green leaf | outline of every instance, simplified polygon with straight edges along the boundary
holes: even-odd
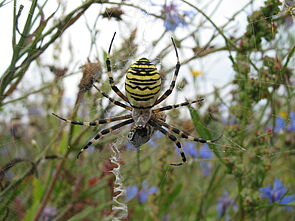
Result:
[[[25,216],[23,219],[23,221],[28,221],[33,220],[34,216],[39,208],[42,198],[44,190],[41,184],[40,180],[35,177],[34,176],[32,184],[33,186],[33,202],[31,206],[27,211]]]
[[[177,184],[176,186],[171,193],[167,194],[166,197],[165,202],[162,204],[161,213],[165,213],[169,210],[169,206],[174,202],[181,191],[183,186],[181,183]]]
[[[17,182],[16,182],[12,184],[3,191],[5,191],[5,195],[0,197],[0,214],[6,214],[6,209],[11,207],[9,205],[16,197],[16,196],[20,194],[28,183],[24,182],[19,184],[20,185],[16,185]]]
[[[199,114],[198,113],[194,108],[190,107],[189,108],[189,109],[195,128],[197,131],[200,137],[204,139],[211,140],[212,138],[212,136],[209,130],[201,123],[201,119]],[[213,151],[215,155],[220,161],[222,163],[225,165],[226,165],[224,161],[220,155],[219,151],[216,149],[216,145],[208,143],[209,148]]]
[[[90,207],[86,208],[79,213],[75,215],[69,219],[67,220],[70,221],[78,221],[82,220],[87,217],[88,217],[92,214],[96,214],[101,211],[101,210],[107,206],[108,206],[113,203],[112,202],[108,202],[108,203],[103,204],[97,207]]]
[[[189,106],[189,110],[193,121],[194,126],[201,138],[208,139],[212,139],[211,133],[209,131],[201,122],[201,120],[200,116],[196,110],[190,107]]]
[[[43,195],[44,190],[40,181],[38,178],[34,177],[33,180],[33,202],[35,203],[37,202],[38,204],[41,200]]]

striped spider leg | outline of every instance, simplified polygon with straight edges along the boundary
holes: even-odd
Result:
[[[133,108],[122,103],[110,97],[104,92],[102,91],[97,87],[93,84],[93,85],[102,95],[108,99],[110,99],[108,100],[116,105],[126,109],[127,110],[132,111],[133,109]]]
[[[215,139],[211,140],[208,140],[201,138],[190,136],[189,134],[182,131],[177,128],[170,125],[159,119],[155,119],[155,120],[159,125],[163,126],[168,129],[168,130],[177,134],[182,138],[189,139],[187,140],[203,143],[213,143],[219,140],[222,136],[223,135],[221,135]]]
[[[186,162],[186,158],[180,143],[174,135],[168,132],[172,132],[178,135],[182,138],[189,139],[187,140],[203,143],[212,143],[218,140],[222,137],[222,135],[215,139],[211,140],[206,140],[202,138],[193,137],[186,133],[166,123],[165,122],[165,116],[164,118],[161,114],[162,112],[164,116],[163,110],[164,111],[174,109],[181,107],[190,105],[194,103],[201,103],[204,99],[203,98],[196,100],[192,101],[188,101],[178,104],[165,106],[160,108],[154,109],[153,111],[154,117],[148,122],[152,125],[158,130],[165,135],[171,140],[175,143],[179,150],[182,158],[182,163],[172,163],[169,165],[178,166],[179,166]],[[164,127],[168,129],[168,131],[163,128]]]
[[[110,128],[104,129],[100,132],[83,147],[78,154],[77,157],[78,158],[81,153],[86,149],[93,143],[95,142],[101,137],[117,129],[133,122],[132,115],[130,114],[116,117],[105,119],[98,120],[90,122],[86,122],[76,121],[69,120],[59,116],[54,113],[52,113],[53,115],[61,120],[66,121],[64,122],[70,123],[74,125],[87,126],[96,126],[102,124],[106,124],[112,122],[128,119],[128,120],[112,126]]]
[[[118,124],[112,126],[108,128],[102,130],[98,133],[97,133],[95,137],[90,140],[80,151],[77,156],[77,160],[79,158],[80,154],[95,142],[102,137],[108,134],[113,131],[118,129],[126,125],[130,124],[134,122],[133,119],[129,119],[129,120],[124,121]]]
[[[112,38],[109,48],[106,60],[107,72],[109,78],[109,82],[113,91],[121,98],[125,101],[129,103],[128,98],[119,90],[115,84],[113,77],[113,75],[111,69],[111,65],[110,58],[109,58],[112,45],[113,42],[116,34],[116,32],[115,32]]]
[[[64,122],[70,123],[74,125],[87,126],[97,126],[101,124],[106,124],[111,122],[118,121],[131,118],[133,116],[129,115],[131,114],[127,115],[116,117],[105,119],[98,120],[90,122],[85,121],[85,122],[78,121],[74,121],[66,119],[54,113],[51,114],[53,115],[61,120],[66,121]]]
[[[202,98],[200,98],[200,99],[192,101],[188,101],[178,104],[172,105],[168,105],[160,108],[154,109],[153,108],[153,113],[156,113],[168,110],[176,109],[176,108],[190,105],[196,103],[202,103],[204,99]]]
[[[187,161],[186,158],[185,154],[181,146],[181,144],[177,138],[172,134],[170,133],[166,130],[159,124],[156,122],[158,121],[150,120],[149,123],[151,125],[154,127],[166,136],[172,141],[174,142],[180,152],[182,158],[182,162],[178,163],[170,163],[170,165],[175,166],[180,166]]]
[[[154,105],[157,105],[158,104],[167,98],[172,92],[175,86],[175,85],[180,68],[181,65],[180,64],[179,58],[176,46],[174,41],[172,37],[171,39],[175,50],[177,61],[177,65],[176,63],[174,75],[170,85],[169,89],[167,89],[163,95],[159,98],[157,100]]]

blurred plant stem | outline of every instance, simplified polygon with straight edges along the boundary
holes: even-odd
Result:
[[[212,192],[213,186],[217,176],[221,167],[220,165],[221,164],[217,165],[212,175],[211,176],[209,183],[206,189],[206,192],[202,195],[198,210],[196,214],[196,216],[195,221],[203,220],[204,219],[204,215],[206,212],[204,210],[204,205],[205,205],[207,200],[209,196]]]
[[[64,155],[62,159],[58,164],[55,169],[55,172],[47,189],[47,190],[44,195],[40,206],[33,220],[35,221],[39,220],[40,217],[49,200],[50,200],[50,196],[52,193],[58,177],[65,163],[68,156],[71,151],[72,141],[74,125],[71,124],[70,127],[67,144],[66,146],[69,147]],[[83,95],[81,91],[79,91],[77,95],[73,113],[71,115],[71,119],[75,118],[81,102],[81,99]]]
[[[37,0],[32,1],[30,10],[29,10],[25,25],[23,31],[20,35],[19,43],[16,43],[16,34],[18,29],[17,25],[21,12],[22,6],[20,9],[19,13],[16,13],[16,0],[14,2],[14,13],[13,38],[12,42],[13,46],[13,54],[12,59],[9,66],[0,79],[0,106],[2,106],[5,98],[13,93],[23,78],[26,72],[30,66],[32,62],[36,59],[51,45],[63,34],[65,30],[75,23],[94,2],[93,0],[87,1],[80,6],[75,9],[54,25],[44,32],[49,20],[51,19],[56,12],[52,14],[46,19],[42,18],[43,11],[39,12],[33,20],[35,10],[37,7]],[[37,28],[33,31],[33,23],[39,16],[41,20]],[[49,40],[45,41],[49,36]],[[39,10],[43,10],[40,7]]]

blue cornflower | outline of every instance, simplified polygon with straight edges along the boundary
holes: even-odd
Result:
[[[196,144],[194,142],[190,141],[188,142],[183,146],[183,150],[185,154],[190,156],[194,159],[196,159],[198,155],[197,149],[196,148]],[[177,151],[179,152],[178,148]]]
[[[93,145],[91,145],[89,146],[87,151],[90,153],[93,153],[95,149],[95,146]]]
[[[154,186],[153,186],[150,188],[149,188],[147,183],[145,183],[144,185],[143,183],[143,187],[138,193],[138,198],[140,203],[145,203],[147,200],[149,195],[156,193],[158,190],[158,188]]]
[[[213,154],[211,150],[208,146],[208,144],[204,144],[204,146],[203,144],[199,151],[199,154],[202,159],[209,159],[213,157]]]
[[[293,112],[291,112],[289,116],[290,118],[290,123],[287,127],[287,130],[290,131],[295,131],[295,113]]]
[[[213,153],[212,152],[208,146],[208,144],[206,144],[202,145],[200,149],[197,149],[196,147],[196,143],[191,141],[189,141],[183,146],[183,150],[186,155],[191,157],[196,160],[196,159],[200,159],[200,166],[202,170],[203,175],[206,176],[210,175],[212,167],[212,163],[207,160],[213,157]],[[180,155],[180,153],[177,147],[175,147],[175,150],[178,155]]]
[[[269,128],[273,130],[274,132],[278,133],[283,131],[287,131],[291,132],[295,131],[295,113],[293,112],[292,112],[288,114],[284,112],[282,112],[283,117],[280,116],[276,118],[275,122],[275,126],[274,128],[271,126],[267,128]],[[284,120],[289,116],[289,121]],[[289,123],[288,124],[288,125],[285,124]]]
[[[153,138],[158,139],[162,138],[164,136],[162,132],[161,134],[161,132],[157,130],[153,135]]]
[[[35,108],[28,108],[27,112],[28,110],[28,115],[41,115],[42,113],[41,109]]]
[[[259,189],[261,193],[261,197],[263,198],[267,198],[270,204],[271,203],[288,204],[292,202],[295,202],[295,194],[286,196],[284,195],[286,194],[288,190],[281,180],[275,178],[274,185],[272,186],[268,186]],[[292,208],[287,206],[286,207],[282,207],[288,210],[292,210]]]
[[[171,31],[175,31],[177,27],[183,26],[182,27],[189,25],[188,24],[185,20],[187,19],[185,18],[192,19],[192,18],[194,15],[195,14],[191,11],[185,10],[180,10],[178,6],[172,2],[169,3],[171,4],[166,4],[162,5],[162,14],[163,14],[165,19],[164,22],[164,26],[167,30]]]
[[[223,196],[218,199],[217,208],[217,217],[220,218],[224,217],[224,216],[230,207],[233,205],[234,201],[234,200],[229,197],[227,192],[224,192]]]
[[[126,191],[125,200],[128,201],[135,197],[137,195],[138,191],[138,187],[136,186],[128,186],[130,187],[126,187]]]
[[[232,117],[228,118],[224,118],[222,119],[223,123],[223,124],[228,125],[233,125],[237,124],[238,120],[236,117]]]
[[[209,176],[211,174],[212,164],[211,162],[205,161],[200,161],[200,166],[202,170],[203,175],[205,176]]]
[[[157,140],[163,137],[164,136],[161,132],[157,130],[153,135],[149,141],[148,140],[148,144],[152,146],[152,147],[156,147],[157,145],[156,140]]]
[[[284,131],[285,126],[285,122],[283,118],[281,117],[277,117],[275,121],[275,123],[274,132],[278,132],[277,133],[282,131],[283,129]]]
[[[208,145],[209,144],[203,144],[199,150],[199,158],[201,159],[200,164],[202,171],[203,175],[205,176],[209,176],[211,172],[212,167],[212,163],[207,160],[210,159],[213,157],[213,154],[211,150]]]
[[[130,142],[125,142],[125,149],[127,150],[134,151],[139,150],[137,148],[133,146]]]
[[[189,141],[183,146],[183,150],[185,154],[190,156],[194,159],[200,158],[201,159],[209,159],[213,157],[213,154],[211,150],[208,146],[208,144],[205,144],[199,149],[196,148],[196,143],[191,141]],[[175,147],[177,154],[181,154],[180,153],[177,147]]]
[[[138,187],[139,186],[131,186],[126,188],[126,195],[125,200],[129,201],[130,200],[135,197],[137,197],[138,201],[143,204],[144,203],[148,200],[149,195],[156,193],[158,190],[158,188],[154,186],[153,186],[149,188],[149,187],[148,183],[144,182],[140,191]]]
[[[151,146],[154,147],[158,146],[156,145],[158,144],[154,141],[155,140],[151,138],[147,143]]]

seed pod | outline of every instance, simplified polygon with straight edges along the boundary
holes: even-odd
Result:
[[[107,19],[114,18],[118,21],[121,21],[122,19],[121,17],[124,13],[122,9],[118,7],[113,7],[109,8],[106,8],[105,12],[101,15],[105,18],[109,18]]]
[[[79,91],[87,91],[91,88],[93,83],[101,78],[102,71],[101,64],[98,60],[97,62],[93,63],[89,62],[82,66],[81,68],[83,72],[83,76],[79,84]]]

